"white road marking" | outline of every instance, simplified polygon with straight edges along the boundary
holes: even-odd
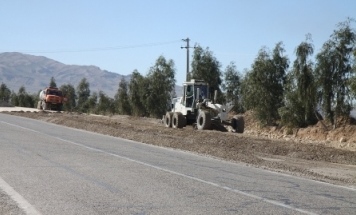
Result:
[[[46,134],[44,134],[38,131],[17,125],[9,123],[2,121],[0,121],[1,122],[9,125],[27,130],[54,138],[58,139],[58,140],[62,141],[78,146],[94,151],[109,155],[132,162],[133,162],[146,166],[162,171],[166,172],[183,177],[203,183],[216,187],[229,191],[242,195],[262,201],[271,204],[293,210],[298,211],[298,212],[310,215],[316,215],[316,213],[315,213],[288,205],[281,202],[276,201],[248,193],[240,190],[225,186],[212,182],[208,181],[192,176],[177,172],[147,163],[127,157],[119,155],[99,149],[87,146],[83,144],[64,139],[59,137],[53,136]]]
[[[36,210],[36,208],[31,205],[25,198],[18,193],[5,181],[0,177],[0,189],[1,189],[10,196],[27,215],[41,215],[41,213],[40,212]]]

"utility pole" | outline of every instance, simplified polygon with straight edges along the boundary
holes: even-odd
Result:
[[[188,38],[184,39],[181,39],[187,43],[188,44],[184,47],[181,47],[181,49],[186,48],[187,50],[187,61],[186,76],[186,80],[188,83],[189,79],[188,81],[189,75],[189,49],[194,47],[190,47],[189,44],[190,39]]]

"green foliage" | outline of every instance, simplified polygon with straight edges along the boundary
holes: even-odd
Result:
[[[285,88],[285,97],[284,106],[278,109],[279,114],[281,118],[281,124],[290,128],[299,127],[304,127],[307,125],[305,116],[306,116],[305,108],[303,98],[300,97],[298,93],[298,88],[296,87],[295,78],[292,72],[290,72],[287,76],[287,82]]]
[[[354,78],[350,79],[350,83],[351,91],[355,100],[356,96],[356,77],[352,77]]]
[[[161,118],[163,114],[165,114],[167,107],[171,100],[171,93],[174,89],[175,83],[175,77],[174,79],[175,71],[173,59],[168,61],[161,55],[157,60],[154,66],[150,68],[147,78],[148,88],[145,88],[146,92],[145,96],[147,96],[145,100],[145,105],[148,112],[151,117]]]
[[[147,98],[145,94],[146,94],[146,87],[148,82],[136,69],[132,74],[130,82],[128,86],[129,90],[129,97],[130,105],[132,109],[131,113],[135,116],[146,116],[145,98]]]
[[[307,39],[298,46],[296,50],[296,59],[294,62],[293,67],[291,71],[288,75],[287,84],[285,90],[285,105],[280,111],[281,120],[282,124],[291,127],[303,127],[312,124],[314,124],[318,121],[315,115],[316,99],[316,89],[315,80],[313,72],[313,63],[307,59],[313,54],[313,45],[309,42],[310,38],[310,35],[307,35]]]
[[[34,108],[36,102],[35,95],[29,95],[26,91],[25,87],[23,86],[21,86],[17,94],[13,93],[11,97],[12,97],[12,104],[15,106],[25,107],[29,107]]]
[[[222,84],[222,88],[225,92],[225,97],[227,102],[231,102],[234,106],[232,110],[238,112],[243,112],[243,106],[242,106],[240,101],[241,87],[241,78],[237,70],[236,66],[232,61],[226,68],[224,74],[224,83]]]
[[[109,114],[113,115],[112,114],[116,113],[115,108],[115,104],[114,99],[111,98],[107,96],[104,92],[100,91],[99,91],[97,107],[96,109],[98,114],[104,115]],[[89,108],[92,109],[92,107]]]
[[[208,83],[210,87],[210,93],[209,91],[210,96],[214,96],[214,92],[216,89],[220,95],[221,91],[220,86],[222,83],[222,78],[221,80],[222,73],[220,70],[221,65],[219,61],[214,57],[212,52],[207,47],[205,50],[200,46],[196,46],[195,50],[194,48],[193,59],[191,65],[192,65],[192,69],[190,77],[194,79],[201,80],[202,80]]]
[[[118,112],[119,114],[130,115],[131,113],[131,106],[129,100],[128,89],[128,85],[127,81],[123,78],[122,78],[119,84],[119,87],[117,92],[115,96],[115,102],[117,106]]]
[[[350,78],[350,84],[351,92],[353,96],[354,101],[356,98],[356,48],[355,48],[353,53],[353,57],[354,61],[352,62],[354,62],[353,67],[353,76],[354,77]]]
[[[19,102],[17,94],[13,91],[12,92],[10,98],[11,96],[11,104],[14,106],[19,106]]]
[[[11,93],[10,89],[5,85],[7,84],[2,83],[0,86],[0,101],[2,101],[9,102],[11,95]]]
[[[89,111],[89,107],[87,103],[87,101],[90,96],[90,89],[89,84],[86,79],[87,78],[83,78],[80,82],[77,87],[77,94],[78,98],[77,105],[77,110],[81,112],[85,112],[85,113]]]
[[[76,106],[76,97],[75,88],[70,84],[65,84],[67,85],[63,85],[59,88],[62,90],[63,94],[67,99],[67,101],[63,106],[63,110],[73,112]]]
[[[55,77],[51,77],[49,87],[57,87],[57,85],[54,78]]]
[[[97,107],[98,105],[98,94],[97,92],[93,92],[88,99],[84,104],[85,108],[83,108],[88,110],[88,112],[89,112],[97,114],[99,114],[99,111]]]
[[[289,65],[287,57],[283,56],[284,51],[282,42],[277,44],[272,53],[268,52],[266,48],[262,48],[259,52],[252,66],[252,70],[247,72],[242,85],[242,92],[244,105],[247,110],[253,110],[258,120],[264,125],[273,125],[279,118],[278,108],[283,107],[283,99],[284,87],[286,75],[286,71]]]
[[[330,38],[323,46],[321,51],[317,56],[317,62],[316,71],[319,87],[318,91],[322,98],[320,98],[324,113],[326,118],[336,126],[336,118],[339,116],[349,116],[351,108],[352,97],[350,96],[352,87],[350,80],[356,75],[352,69],[352,64],[355,60],[353,54],[355,48],[356,36],[355,29],[351,29],[351,20],[349,19],[345,22],[339,23],[338,29],[334,31]]]

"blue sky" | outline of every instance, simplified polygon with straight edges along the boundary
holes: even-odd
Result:
[[[0,5],[0,52],[10,52],[14,51],[47,57],[66,64],[83,65],[95,65],[103,69],[124,75],[130,74],[136,68],[142,75],[146,75],[149,69],[160,55],[175,62],[177,84],[180,85],[185,80],[186,68],[186,50],[179,47],[186,46],[182,39],[189,37],[191,41],[191,45],[198,44],[204,48],[209,47],[222,66],[222,71],[233,60],[238,69],[241,73],[245,68],[250,68],[259,50],[264,46],[272,50],[277,42],[281,41],[285,44],[286,54],[292,62],[294,58],[294,49],[304,40],[307,33],[311,33],[316,54],[336,28],[336,24],[343,21],[348,17],[356,18],[356,0],[193,0],[107,0],[103,1],[83,0],[63,0],[57,1],[33,0],[29,1],[23,0],[1,0]]]

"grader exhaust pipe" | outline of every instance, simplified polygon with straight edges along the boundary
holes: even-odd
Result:
[[[213,102],[215,105],[217,98],[217,90],[215,90],[214,93],[214,98]]]

